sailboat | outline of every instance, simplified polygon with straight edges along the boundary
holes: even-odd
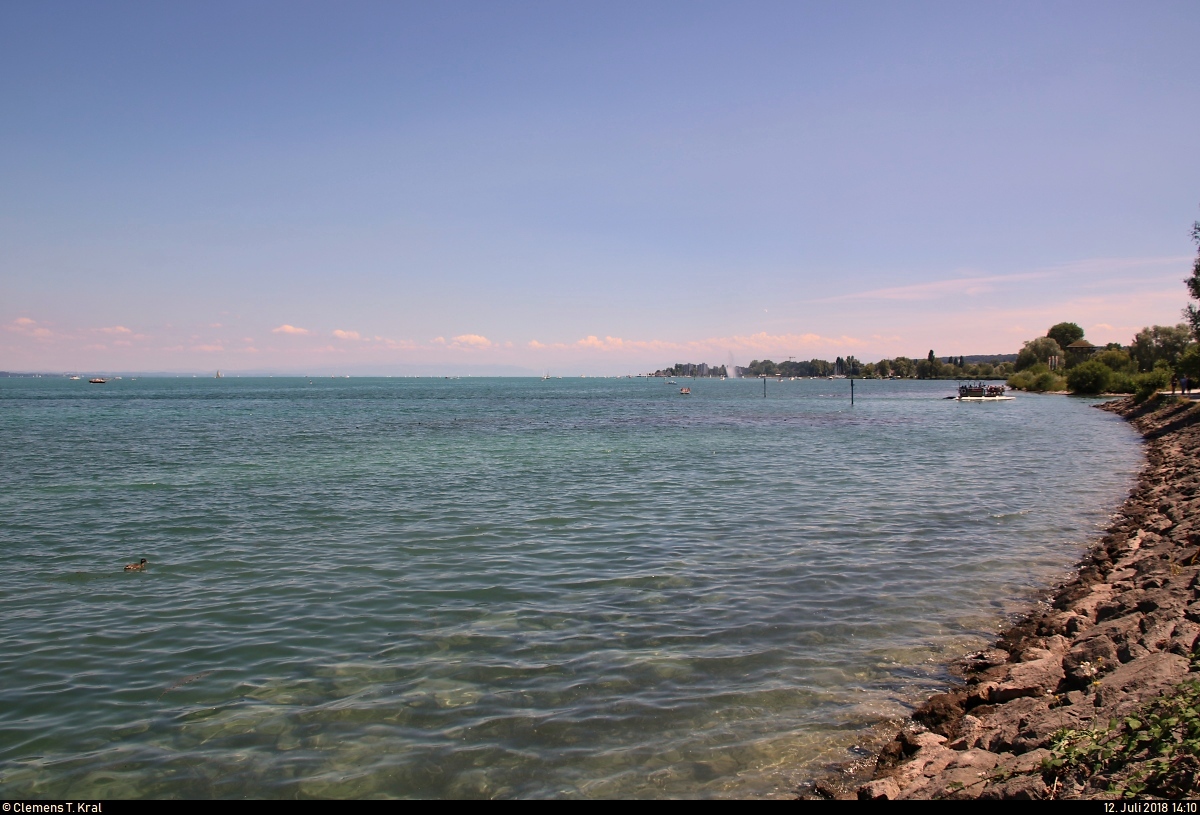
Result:
[[[215,378],[219,379],[224,377],[223,376],[219,368],[216,372],[214,379]]]

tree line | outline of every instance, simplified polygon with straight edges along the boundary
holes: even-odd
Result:
[[[1173,383],[1181,384],[1185,379],[1200,384],[1200,311],[1195,304],[1189,304],[1182,310],[1186,322],[1171,326],[1154,325],[1145,327],[1134,336],[1129,344],[1109,343],[1102,348],[1079,344],[1085,338],[1083,329],[1075,323],[1059,323],[1049,329],[1046,335],[1026,342],[1018,355],[1014,374],[1008,380],[1009,386],[1032,391],[1069,391],[1082,394],[1128,393],[1144,399]],[[1198,249],[1191,276],[1184,281],[1191,298],[1200,301],[1200,221],[1193,223],[1191,236]]]

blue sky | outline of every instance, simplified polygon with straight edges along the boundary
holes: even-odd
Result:
[[[247,370],[399,374],[420,364],[452,369],[627,373],[687,360],[745,364],[753,358],[1010,353],[1057,321],[1074,320],[1097,342],[1129,340],[1142,325],[1178,322],[1192,255],[1189,225],[1199,217],[1200,4],[1176,3],[403,3],[13,3],[0,12],[0,369]]]

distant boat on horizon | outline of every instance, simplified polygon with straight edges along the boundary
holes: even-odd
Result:
[[[223,378],[223,376],[220,370],[218,369],[215,374],[214,378],[218,379]]]

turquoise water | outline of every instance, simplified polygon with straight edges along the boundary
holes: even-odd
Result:
[[[662,380],[140,379],[97,385],[62,379],[0,379],[0,641],[0,791],[2,797],[696,797],[781,795],[824,762],[842,758],[866,729],[899,716],[941,681],[944,662],[978,645],[1067,568],[1126,494],[1142,459],[1133,430],[1089,401],[1029,394],[999,405],[946,402],[954,383],[858,382],[852,408],[847,381],[769,382],[696,380],[689,398]],[[146,573],[124,573],[121,566],[145,556]]]

